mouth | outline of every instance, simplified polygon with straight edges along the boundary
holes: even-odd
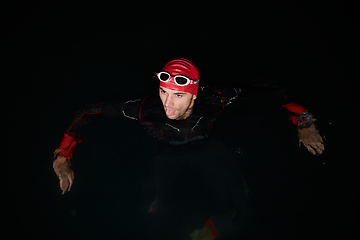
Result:
[[[166,115],[171,117],[174,116],[176,111],[174,110],[170,110],[172,109],[165,108]]]

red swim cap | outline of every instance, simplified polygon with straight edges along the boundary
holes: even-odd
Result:
[[[163,69],[162,71],[170,73],[171,76],[183,75],[194,81],[198,81],[200,78],[199,72],[196,66],[190,61],[184,58],[179,58],[174,60],[173,60],[166,64]],[[197,93],[199,82],[189,84],[185,86],[180,86],[175,83],[174,80],[172,80],[168,82],[164,82],[160,81],[160,86],[173,90],[181,91],[190,93],[194,95],[198,94]]]

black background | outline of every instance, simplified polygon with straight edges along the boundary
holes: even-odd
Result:
[[[11,233],[48,238],[79,238],[86,236],[77,219],[86,219],[73,207],[81,201],[71,192],[62,197],[57,187],[57,181],[51,169],[51,151],[56,147],[75,111],[85,104],[105,100],[116,94],[133,98],[140,97],[158,87],[153,75],[168,61],[177,57],[187,57],[199,67],[202,82],[237,84],[246,79],[267,78],[276,79],[286,86],[298,101],[317,114],[328,140],[326,153],[319,157],[314,157],[304,151],[295,151],[299,171],[294,174],[292,184],[302,175],[301,170],[308,171],[298,185],[280,184],[297,167],[286,165],[289,169],[273,188],[264,220],[269,238],[298,239],[309,236],[338,236],[344,239],[351,238],[355,234],[356,194],[358,188],[356,182],[356,155],[350,153],[356,146],[357,110],[356,101],[359,61],[358,30],[359,20],[353,6],[337,1],[322,1],[315,3],[254,1],[247,3],[210,2],[198,4],[194,2],[176,2],[158,5],[151,2],[117,3],[66,1],[3,1],[0,6],[2,21],[2,30],[3,103],[6,107],[2,115],[10,123],[5,125],[4,137],[10,145],[4,159],[7,179],[3,196],[11,202],[5,209],[9,214],[9,225],[16,228]],[[104,219],[100,216],[89,215],[88,219]],[[92,235],[95,239],[100,237],[99,231]],[[287,200],[295,201],[281,208]],[[108,229],[117,228],[113,221]],[[88,209],[82,205],[84,213]]]

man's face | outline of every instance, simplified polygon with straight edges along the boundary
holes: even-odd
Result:
[[[159,95],[161,100],[163,104],[166,115],[169,119],[177,120],[181,120],[186,118],[189,117],[192,112],[192,110],[194,103],[195,98],[196,99],[197,95],[193,95],[189,93],[185,92],[177,91],[166,88],[160,86],[159,89]]]

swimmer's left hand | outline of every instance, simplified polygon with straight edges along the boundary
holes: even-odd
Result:
[[[325,149],[324,144],[323,138],[321,136],[319,132],[316,128],[314,124],[313,124],[308,128],[298,129],[299,145],[300,148],[301,144],[301,143],[306,147],[308,151],[315,155],[319,155],[322,154]]]

